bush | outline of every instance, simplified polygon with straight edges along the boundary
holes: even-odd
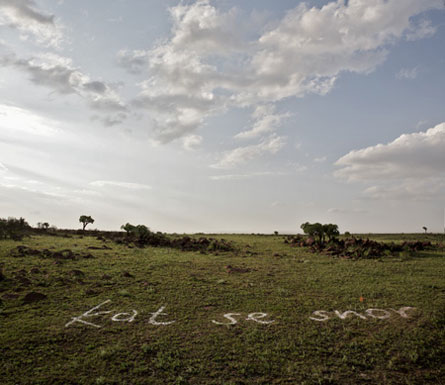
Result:
[[[8,219],[4,219],[0,218],[0,239],[22,240],[25,235],[28,235],[31,230],[31,228],[24,218],[18,218],[9,217]]]

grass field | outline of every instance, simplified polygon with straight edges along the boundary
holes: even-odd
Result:
[[[204,254],[165,248],[133,248],[87,236],[58,237],[33,236],[20,242],[0,241],[0,261],[5,279],[0,281],[0,384],[325,384],[445,384],[445,254],[443,250],[421,252],[413,256],[391,256],[378,259],[352,261],[310,253],[304,248],[296,248],[284,243],[282,236],[238,235],[215,236],[234,241],[237,251]],[[80,256],[75,259],[59,260],[38,256],[13,256],[18,244],[41,250],[70,249]],[[430,235],[379,235],[374,239],[399,241],[406,239],[433,240]],[[66,326],[70,321],[107,300],[103,306],[90,313],[109,312],[80,319],[93,325],[75,321]],[[30,291],[46,295],[44,300],[25,303],[24,298]],[[406,306],[406,318],[395,311]],[[81,258],[89,253],[95,258]],[[357,313],[345,314],[348,309]],[[226,313],[240,313],[225,317]],[[155,323],[173,322],[165,325]]]

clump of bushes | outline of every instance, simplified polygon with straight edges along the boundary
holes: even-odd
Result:
[[[121,230],[125,230],[126,234],[124,238],[120,237],[114,238],[117,243],[133,244],[139,247],[151,246],[156,247],[170,247],[180,249],[184,251],[201,251],[203,252],[230,251],[234,250],[233,244],[223,239],[219,240],[212,238],[201,237],[197,239],[188,236],[178,237],[170,237],[161,232],[152,232],[149,228],[144,225],[133,225],[129,223],[121,226]]]
[[[435,246],[430,242],[405,242],[401,244],[377,242],[367,239],[363,239],[351,237],[349,233],[345,233],[348,239],[338,239],[339,233],[338,226],[334,224],[328,224],[312,223],[306,222],[301,225],[301,228],[307,236],[298,235],[285,237],[284,242],[299,247],[307,247],[313,252],[349,259],[376,258],[393,255],[410,255],[416,252],[431,249],[439,246]]]
[[[10,217],[6,219],[0,218],[0,239],[10,239],[18,241],[22,240],[24,236],[28,235],[30,233],[31,229],[30,225],[26,221],[24,218],[16,218]]]
[[[378,242],[367,239],[354,238],[354,237],[341,240],[334,238],[327,242],[317,242],[313,237],[306,237],[299,235],[294,236],[288,236],[285,240],[286,243],[299,247],[308,247],[310,251],[348,259],[364,259],[379,258],[384,256],[412,254],[419,251],[433,249],[435,246],[430,242],[406,242],[399,244]]]

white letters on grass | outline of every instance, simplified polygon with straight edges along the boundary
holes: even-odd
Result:
[[[357,317],[361,319],[366,320],[371,318],[378,319],[386,319],[390,318],[392,314],[390,311],[383,309],[368,309],[365,311],[365,315],[359,313],[355,311],[349,310],[342,312],[336,310],[333,312],[335,316],[343,320],[348,318],[349,316],[353,317]],[[327,321],[333,317],[329,311],[318,310],[313,312],[312,316],[308,318],[314,321],[323,322]],[[409,316],[406,312],[409,310],[414,310],[414,307],[401,307],[399,310],[389,309],[403,318],[409,318]]]
[[[97,316],[111,313],[113,311],[102,311],[94,313],[92,312],[98,309],[105,304],[111,302],[111,300],[107,300],[94,307],[81,315],[82,316],[71,318],[73,319],[64,326],[67,327],[71,325],[76,322],[91,326],[98,328],[102,327],[100,326],[86,321],[82,318]]]
[[[402,307],[398,310],[392,309],[383,309],[371,308],[364,311],[363,314],[352,310],[341,311],[337,310],[332,311],[318,310],[314,311],[308,319],[319,322],[325,322],[331,319],[335,318],[343,320],[356,318],[357,319],[366,320],[373,319],[384,320],[397,315],[403,318],[410,318],[408,311],[414,310],[414,307]],[[92,317],[104,316],[114,312],[113,310],[98,310],[103,306],[111,302],[111,300],[106,300],[77,317],[73,317],[70,321],[65,324],[65,328],[77,323],[96,328],[102,328],[96,323],[91,322]],[[156,326],[165,326],[170,325],[176,322],[175,320],[169,320],[161,317],[165,317],[169,315],[164,312],[166,306],[162,306],[156,311],[151,313],[147,323]],[[117,312],[111,317],[111,321],[116,322],[124,322],[131,323],[135,320],[138,313],[137,309],[130,312]],[[261,312],[247,313],[246,321],[251,321],[259,324],[268,325],[274,323],[275,320],[265,319],[269,314]],[[238,319],[243,313],[223,313],[224,321],[211,320],[211,322],[217,325],[234,325],[238,323]]]
[[[260,312],[255,312],[257,313],[250,313],[245,320],[248,321],[253,321],[257,323],[264,324],[270,324],[276,321],[272,320],[266,321],[261,320],[269,315],[269,314]],[[235,316],[239,316],[242,314],[240,313],[227,313],[223,315],[225,318],[229,320],[229,322],[220,322],[213,320],[211,321],[215,324],[220,325],[233,325],[238,323],[238,321],[233,317]]]
[[[123,316],[130,315],[130,313],[119,313],[114,315],[111,319],[112,321],[119,322],[133,322],[135,318],[138,313],[136,310],[133,310],[133,314],[131,316],[124,318],[121,317]]]
[[[101,311],[92,313],[97,310],[104,305],[111,302],[111,300],[107,300],[96,306],[84,313],[80,316],[72,318],[72,320],[66,323],[65,327],[71,326],[73,324],[77,322],[79,323],[97,328],[100,328],[100,326],[91,322],[85,321],[84,318],[97,316],[109,314],[113,312],[112,310],[108,311]],[[132,309],[132,313],[124,312],[117,313],[111,317],[111,320],[115,322],[133,322],[138,314],[138,311]],[[164,322],[160,322],[156,321],[157,317],[162,315],[162,316],[167,314],[162,312],[165,308],[165,306],[161,306],[157,311],[153,313],[148,322],[153,325],[168,325],[174,323],[175,321]]]
[[[232,316],[237,316],[242,315],[239,313],[227,313],[223,316],[229,320],[229,322],[220,322],[213,320],[211,321],[214,323],[220,325],[232,325],[237,323],[238,321]]]
[[[149,320],[149,323],[155,325],[168,325],[173,323],[176,321],[162,322],[157,322],[156,319],[159,315],[165,315],[167,314],[162,312],[165,308],[165,306],[163,306],[157,310],[155,313],[151,313],[152,315]]]

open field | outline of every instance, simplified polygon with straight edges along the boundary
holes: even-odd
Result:
[[[371,259],[349,260],[311,253],[305,248],[286,245],[282,236],[238,235],[214,236],[233,241],[236,251],[211,253],[187,252],[169,248],[153,247],[137,248],[90,236],[72,235],[68,237],[34,235],[21,241],[0,241],[0,264],[5,278],[0,281],[0,384],[9,384],[368,384],[445,384],[445,253],[443,249]],[[443,236],[419,235],[379,235],[374,238],[379,241],[426,240],[442,243]],[[35,250],[73,250],[73,256],[57,258],[40,254],[22,255],[16,252],[19,244]],[[37,295],[25,297],[30,291],[47,296],[41,300]],[[104,305],[81,317],[86,312],[100,304]]]

